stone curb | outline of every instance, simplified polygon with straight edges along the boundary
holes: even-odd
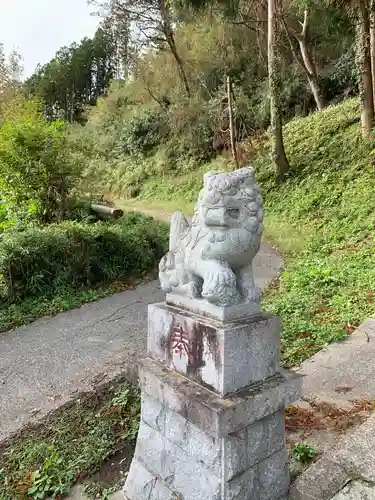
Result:
[[[333,496],[343,488],[350,480],[345,470],[339,464],[334,462],[328,458],[322,457],[305,471],[292,485],[290,489],[289,500],[331,500]]]

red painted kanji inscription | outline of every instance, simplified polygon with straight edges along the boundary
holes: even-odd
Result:
[[[190,348],[190,345],[188,336],[188,332],[184,331],[181,327],[175,327],[172,332],[172,336],[171,340],[172,342],[172,349],[174,353],[179,355],[181,360],[182,356],[187,357],[188,360],[192,362],[193,358]]]

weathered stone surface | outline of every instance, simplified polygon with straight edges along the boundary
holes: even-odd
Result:
[[[223,474],[226,481],[259,463],[284,448],[285,442],[284,438],[285,430],[284,412],[281,410],[274,414],[267,417],[248,426],[244,429],[235,433],[229,435],[221,439],[223,448],[222,452],[225,464]]]
[[[188,456],[201,462],[218,474],[220,473],[221,461],[221,456],[220,449],[221,441],[215,439],[208,435],[178,414],[165,407],[148,395],[143,395],[142,400],[142,420],[153,429],[159,432],[164,436],[172,443],[180,447]]]
[[[375,458],[374,450],[375,448],[375,415],[371,415],[363,424],[346,436],[342,438],[335,448],[331,451],[327,453],[319,460],[308,468],[294,483],[291,488],[290,500],[330,500],[343,489],[346,484],[354,478],[359,478],[368,483],[375,484],[375,474],[374,470]]]
[[[311,398],[335,404],[339,406],[350,406],[350,400],[362,399],[375,400],[375,391],[373,363],[375,356],[375,318],[370,318],[358,327],[348,338],[341,342],[332,344],[323,349],[313,356],[302,363],[299,372],[304,376],[303,383],[303,393],[306,398]],[[337,387],[344,387],[348,390],[341,392],[337,392]]]
[[[248,451],[247,456],[247,466],[249,467],[263,460],[267,457],[277,452],[283,448],[285,444],[285,423],[284,408],[271,415],[261,420],[254,423],[247,427],[247,440],[246,447]]]
[[[208,434],[215,438],[230,435],[265,417],[275,413],[287,404],[298,399],[301,382],[301,376],[283,370],[277,375],[228,397],[223,398],[193,382],[176,372],[172,372],[157,362],[149,358],[140,361],[140,385],[143,391],[157,399],[165,406],[174,411]]]
[[[235,476],[249,468],[248,465],[247,432],[247,428],[227,436],[218,440],[221,445],[220,454],[223,459],[222,463],[223,467],[223,478],[228,481]]]
[[[332,500],[375,500],[375,485],[358,480],[351,482],[332,498]]]
[[[225,495],[223,500],[281,500],[287,495],[289,487],[289,478],[287,457],[286,450],[281,450],[260,463],[238,475],[225,485]]]
[[[243,472],[227,477],[226,461],[218,460],[213,469],[206,463],[194,456],[194,451],[190,450],[191,456],[180,447],[170,441],[158,431],[142,421],[140,427],[135,456],[124,491],[126,497],[130,500],[162,499],[177,498],[180,493],[183,500],[247,500],[251,498],[258,500],[274,500],[287,493],[289,484],[288,477],[286,451],[282,449],[247,469],[244,461],[239,469]],[[159,491],[163,491],[164,497],[159,496]],[[246,436],[239,436],[240,440]],[[233,460],[236,455],[232,454]]]
[[[146,393],[142,393],[141,398],[141,417],[148,425],[164,434],[165,432],[165,426],[167,407],[165,406],[159,401],[153,397]]]
[[[223,500],[236,500],[257,499],[257,481],[256,472],[257,472],[255,468],[251,468],[236,477],[228,483],[224,484],[224,491]]]
[[[204,175],[204,187],[200,194],[191,223],[179,212],[174,213],[171,220],[170,246],[168,254],[160,261],[159,276],[163,290],[168,293],[167,302],[185,307],[195,312],[229,321],[234,318],[249,316],[259,313],[260,289],[255,286],[252,265],[253,260],[259,249],[263,230],[263,207],[259,187],[255,184],[253,169],[245,168],[230,172],[209,172]],[[179,303],[181,296],[186,299],[183,304]]]
[[[127,481],[124,490],[125,500],[140,500],[144,499],[151,500],[175,500],[178,498],[174,492],[167,488],[164,482],[153,474],[136,458],[134,458],[130,468]]]
[[[154,360],[147,358],[142,363],[140,382],[142,390],[142,408],[141,423],[136,447],[134,471],[129,475],[124,491],[128,500],[146,500],[159,498],[154,491],[149,491],[150,486],[156,491],[158,480],[173,495],[179,495],[185,500],[284,500],[288,490],[289,482],[286,451],[284,443],[284,408],[286,393],[279,387],[288,383],[283,376],[274,377],[265,383],[224,399],[176,372],[172,372]],[[296,384],[296,376],[285,373],[291,378],[294,391]],[[268,394],[267,398],[257,402],[257,394]],[[131,485],[131,481],[138,481],[138,486]]]
[[[349,475],[354,475],[359,476],[364,480],[370,482],[375,483],[375,415],[373,415],[345,439],[341,440],[341,446],[329,455],[330,460],[337,462],[344,468]]]
[[[127,480],[125,493],[126,497],[130,500],[137,500],[140,498],[145,498],[150,497],[155,487],[157,481],[157,477],[146,469],[135,457],[132,461]]]
[[[205,317],[209,320],[212,319],[220,320],[222,322],[229,322],[240,319],[249,318],[260,314],[260,307],[258,302],[247,302],[238,304],[221,306],[216,305],[201,299],[187,297],[180,295],[168,293],[166,296],[166,303],[171,306],[191,312],[191,313]]]
[[[142,398],[142,419],[145,423],[181,449],[191,458],[203,464],[215,474],[222,475],[226,481],[256,464],[283,448],[284,444],[284,414],[282,410],[250,425],[242,430],[224,437],[215,439],[207,434],[178,414],[167,408],[150,396],[144,394]]]
[[[156,477],[160,477],[167,486],[174,492],[183,492],[183,498],[187,500],[198,500],[202,498],[215,500],[220,498],[220,477],[202,463],[188,456],[183,449],[172,443],[159,432],[154,430],[144,422],[141,422],[138,439],[135,453],[135,457],[142,460]],[[141,500],[145,497],[139,496],[137,500]]]
[[[289,482],[288,459],[286,448],[283,449],[274,454],[258,464],[257,467],[257,479],[259,486],[257,500],[274,500],[287,493],[289,488]]]
[[[266,315],[260,315],[247,320],[239,321],[224,325],[216,321],[208,320],[182,310],[169,307],[164,304],[149,305],[148,352],[149,356],[160,361],[171,370],[175,370],[223,395],[231,393],[274,375],[279,369],[280,321],[277,317]]]
[[[328,459],[327,457],[323,457],[308,468],[292,485],[290,491],[290,500],[331,500],[335,493],[341,490],[348,481],[348,477],[345,471],[341,465]]]

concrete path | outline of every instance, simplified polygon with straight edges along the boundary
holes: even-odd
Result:
[[[303,386],[303,395],[307,398],[315,398],[336,404],[344,405],[355,399],[365,398],[375,400],[375,319],[371,318],[365,322],[345,341],[331,345],[303,363],[299,372],[304,375]]]
[[[344,415],[338,416],[341,410],[348,412],[352,410],[356,413],[357,417],[347,415],[347,420],[359,425],[360,419],[369,413],[363,409],[367,401],[375,401],[375,363],[375,319],[366,320],[346,341],[332,344],[304,362],[296,371],[304,376],[302,382],[302,401],[297,402],[298,406],[313,413],[318,419],[331,411],[329,405],[334,405],[331,423],[336,422],[338,428],[347,426]],[[291,442],[307,442],[318,449],[320,453],[325,453],[335,447],[340,436],[339,432],[328,425],[328,428],[307,429],[297,429],[288,435]],[[322,404],[322,412],[318,407]],[[335,411],[334,407],[340,410]]]
[[[147,315],[147,304],[164,300],[164,296],[157,282],[151,282],[130,290],[55,316],[41,319],[31,324],[0,335],[0,442],[27,423],[35,421],[73,397],[78,392],[90,390],[98,380],[112,377],[117,373],[128,371],[134,378],[136,371],[135,356],[144,354],[146,345]],[[282,268],[282,258],[268,245],[264,242],[255,262],[254,270],[257,284],[263,288],[279,274]]]
[[[298,478],[292,487],[289,500],[375,500],[375,414],[363,424],[340,441],[334,449],[327,453]]]
[[[375,500],[375,414],[371,415],[366,422],[341,436],[334,432],[316,432],[308,437],[306,441],[316,443],[325,454],[296,480],[291,491],[290,500]],[[353,400],[365,399],[375,402],[375,318],[370,318],[359,327],[345,342],[333,344],[310,359],[304,362],[298,371],[305,376],[303,383],[303,396],[308,399],[314,399],[335,404],[341,407],[350,407]]]

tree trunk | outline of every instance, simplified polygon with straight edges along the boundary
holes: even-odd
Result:
[[[228,100],[229,122],[229,126],[231,146],[232,153],[233,159],[237,168],[239,168],[239,165],[236,144],[236,138],[234,122],[233,113],[232,90],[232,86],[230,76],[227,76],[227,90]]]
[[[70,122],[73,123],[75,115],[75,92],[74,83],[73,81],[72,88],[71,100],[70,111]]]
[[[364,137],[368,137],[371,133],[374,120],[374,112],[373,89],[371,65],[370,32],[369,1],[367,0],[359,0],[359,17],[357,25],[357,61],[359,73],[360,98],[361,102],[361,115],[362,133]]]
[[[317,69],[308,47],[309,10],[305,8],[304,15],[304,20],[302,24],[302,31],[298,32],[292,28],[288,27],[283,17],[282,18],[285,31],[288,37],[292,53],[294,58],[301,67],[307,78],[318,109],[320,112],[325,106],[325,104],[320,90]],[[297,54],[292,41],[292,36],[296,39],[299,45],[300,51],[300,55]]]
[[[260,58],[264,65],[267,66],[267,0],[260,0],[255,3],[256,27],[256,32]]]
[[[164,34],[169,47],[175,60],[177,64],[179,75],[187,96],[190,100],[191,95],[190,88],[187,78],[183,62],[179,54],[175,40],[173,29],[171,23],[170,14],[165,0],[159,0],[159,9],[162,21]]]
[[[319,83],[317,78],[311,77],[309,75],[308,80],[311,90],[318,110],[321,111],[325,108],[325,104],[323,99],[320,93]]]
[[[103,205],[95,204],[91,204],[91,210],[98,215],[99,218],[104,218],[102,219],[111,218],[115,218],[115,219],[119,218],[123,216],[123,210],[116,208]]]
[[[307,75],[308,81],[318,109],[320,111],[325,108],[325,104],[320,91],[318,78],[315,65],[310,56],[307,46],[305,38],[299,40],[299,42],[302,59],[305,67],[307,71]]]
[[[373,95],[373,99],[374,107],[375,109],[375,0],[370,0],[370,39],[371,61],[372,77]]]
[[[278,47],[280,34],[279,23],[277,16],[277,8],[279,0],[268,0],[268,62],[269,84],[270,111],[271,125],[270,129],[271,133],[271,153],[272,159],[276,164],[277,180],[281,180],[289,170],[290,168],[285,152],[282,127],[282,117],[280,93],[281,89],[279,52]]]
[[[300,48],[301,56],[305,67],[307,71],[307,75],[310,87],[317,105],[318,110],[321,111],[324,107],[324,102],[322,97],[320,91],[316,67],[315,63],[312,58],[308,49],[308,45],[307,40],[308,36],[309,14],[308,9],[305,9],[303,26],[301,35],[298,40]]]
[[[181,80],[183,84],[185,92],[188,98],[192,97],[191,96],[190,88],[185,71],[182,59],[180,57],[175,42],[173,33],[172,32],[168,38],[167,37],[168,43],[168,44],[172,53],[177,64],[180,77]]]

